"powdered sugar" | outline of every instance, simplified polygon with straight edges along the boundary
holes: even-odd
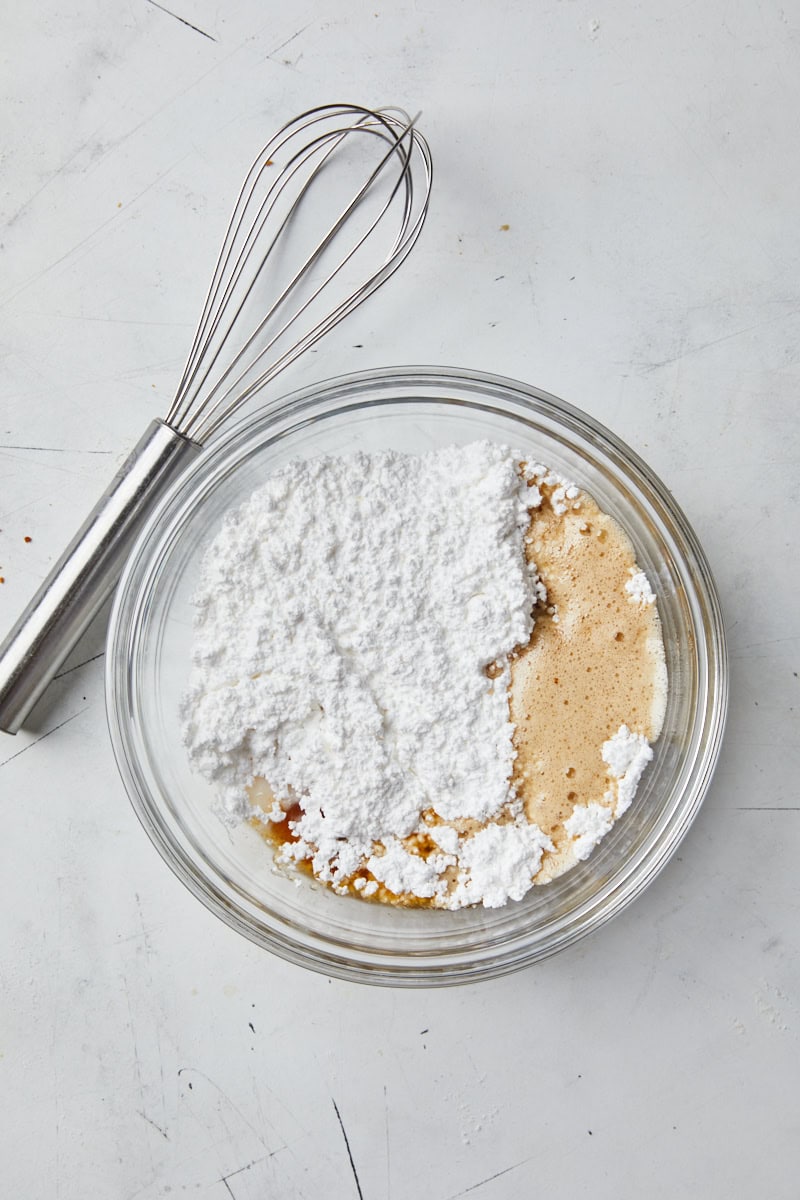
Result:
[[[642,606],[654,604],[656,599],[645,573],[641,571],[632,570],[630,579],[625,584],[625,589],[632,601]]]
[[[589,857],[592,851],[613,825],[613,816],[610,808],[596,802],[585,805],[575,804],[572,814],[564,823],[565,830],[574,840],[573,851],[577,860],[582,861]]]
[[[615,735],[602,745],[602,758],[608,767],[609,773],[616,782],[616,792],[615,815],[618,817],[628,809],[633,800],[644,769],[653,756],[652,748],[644,736],[630,731],[624,723]]]
[[[513,798],[510,781],[515,753],[508,713],[509,653],[529,638],[538,578],[525,561],[522,543],[531,508],[541,497],[518,473],[519,457],[503,446],[482,442],[414,457],[390,452],[290,462],[227,518],[207,555],[198,592],[194,668],[184,708],[186,740],[194,766],[216,785],[226,814],[239,821],[253,815],[247,790],[255,777],[264,777],[284,807],[300,797],[303,813],[291,826],[297,841],[283,849],[284,857],[310,860],[316,875],[335,884],[367,859],[392,892],[409,883],[415,895],[436,895],[438,876],[396,842],[418,828],[423,809],[446,821],[468,817],[481,823],[500,814]],[[498,677],[486,678],[489,663],[501,664]],[[475,883],[470,902],[482,898]]]
[[[396,895],[410,894],[423,898],[443,897],[447,889],[447,883],[442,876],[447,867],[455,865],[455,858],[447,855],[432,855],[426,859],[411,853],[395,838],[387,838],[381,854],[374,854],[367,860],[366,867],[374,877]]]
[[[491,823],[470,837],[462,839],[458,857],[460,869],[456,890],[449,899],[448,907],[458,907],[479,902],[489,908],[503,906],[509,899],[519,900],[526,894],[540,866],[543,850],[553,850],[553,843],[536,825],[519,818],[512,824]]]

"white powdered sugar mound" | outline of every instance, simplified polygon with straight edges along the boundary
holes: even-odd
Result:
[[[443,897],[448,885],[441,874],[449,866],[454,865],[455,860],[452,856],[434,855],[426,859],[408,852],[396,838],[390,838],[386,840],[384,853],[373,855],[367,860],[366,866],[374,877],[396,895],[407,893],[423,898]]]
[[[577,860],[582,861],[589,857],[592,851],[613,825],[613,815],[610,809],[596,802],[585,805],[575,805],[572,814],[564,823],[565,830],[574,840],[573,851]]]
[[[625,589],[629,596],[630,600],[644,607],[655,603],[656,597],[644,572],[632,569],[630,578],[625,584]]]
[[[509,810],[514,751],[509,713],[509,653],[529,638],[538,579],[524,559],[523,538],[540,493],[519,476],[519,457],[506,447],[482,442],[413,456],[390,452],[290,462],[225,519],[206,556],[198,590],[194,666],[183,710],[185,739],[193,766],[216,785],[225,812],[236,821],[254,815],[246,790],[256,776],[265,778],[279,803],[301,802],[303,814],[292,826],[298,841],[283,848],[288,858],[311,860],[315,874],[334,883],[368,859],[370,871],[392,891],[440,898],[446,889],[440,873],[454,865],[452,850],[426,859],[408,853],[398,840],[420,828],[422,811],[432,809],[444,822],[468,817],[483,823]],[[528,890],[547,839],[535,826],[493,825],[459,843],[459,903],[499,904]],[[490,681],[485,669],[496,662],[500,674]],[[485,847],[501,853],[496,867]]]
[[[539,871],[543,850],[554,850],[553,842],[534,824],[520,819],[513,824],[490,824],[470,837],[462,839],[458,859],[460,869],[456,889],[450,900],[451,908],[481,902],[487,908],[503,906],[509,899],[520,900],[529,889],[531,879]]]
[[[643,735],[631,732],[624,723],[615,735],[603,744],[602,757],[608,768],[609,773],[616,782],[616,800],[615,815],[618,817],[628,809],[634,798],[644,769],[653,757],[653,751],[648,741]]]

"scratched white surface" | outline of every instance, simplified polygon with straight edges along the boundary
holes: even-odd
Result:
[[[431,362],[495,370],[553,390],[607,423],[650,460],[687,511],[707,550],[723,596],[733,659],[729,729],[715,783],[679,855],[641,899],[606,929],[559,957],[502,981],[438,993],[383,991],[333,982],[268,957],[215,920],[174,880],[136,822],[117,775],[105,726],[101,627],[86,636],[21,735],[0,735],[0,1190],[7,1196],[148,1200],[185,1193],[220,1200],[601,1197],[796,1197],[800,1164],[798,902],[798,432],[800,381],[800,159],[800,9],[793,0],[675,5],[618,0],[441,4],[347,0],[128,2],[4,5],[0,76],[2,269],[0,276],[0,633],[4,633],[150,417],[167,409],[235,187],[257,146],[284,120],[314,103],[344,99],[422,109],[438,172],[428,228],[401,276],[285,380],[285,387],[365,366]]]

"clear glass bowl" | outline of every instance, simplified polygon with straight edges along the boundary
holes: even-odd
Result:
[[[239,424],[203,454],[168,493],[136,542],[119,589],[110,621],[106,703],[115,755],[138,817],[167,863],[196,896],[234,929],[285,958],[332,976],[391,985],[442,985],[496,976],[558,951],[603,924],[639,894],[671,857],[698,810],[718,754],[727,702],[727,667],[720,609],[707,562],[686,519],[663,484],[620,439],[576,409],[538,389],[505,379],[452,370],[409,368],[344,377],[293,395]],[[274,869],[269,848],[252,828],[227,829],[214,814],[212,788],[191,772],[181,739],[178,709],[190,667],[193,595],[202,554],[227,510],[243,501],[267,476],[293,457],[389,448],[413,452],[481,438],[507,443],[576,481],[627,531],[657,596],[666,650],[669,692],[664,728],[634,804],[587,860],[550,884],[534,887],[523,900],[495,910],[471,909],[454,912],[396,909],[337,895],[305,878],[294,880]]]

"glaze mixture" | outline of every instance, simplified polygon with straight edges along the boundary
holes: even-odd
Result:
[[[290,462],[227,519],[207,555],[198,592],[194,667],[184,706],[185,739],[193,766],[216,785],[225,819],[252,822],[274,846],[277,863],[299,865],[340,892],[393,903],[455,908],[478,903],[494,908],[585,858],[630,803],[663,719],[667,676],[654,597],[623,532],[579,489],[504,447],[484,442],[413,456],[387,453]]]

